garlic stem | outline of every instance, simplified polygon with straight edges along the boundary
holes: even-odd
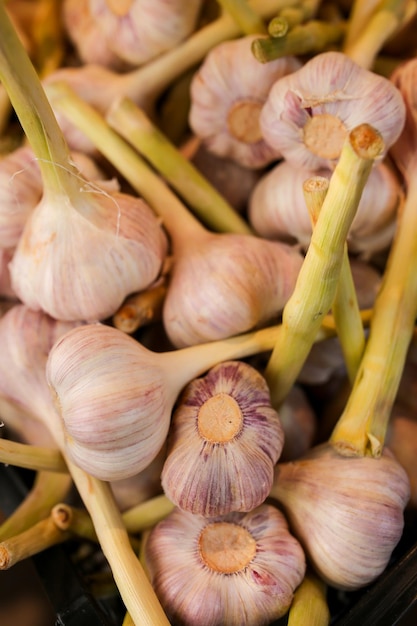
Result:
[[[4,570],[8,569],[17,563],[38,553],[46,549],[69,539],[70,535],[67,531],[64,531],[57,527],[51,515],[38,522],[24,531],[9,538],[0,543],[0,570]]]
[[[35,70],[9,18],[3,3],[0,3],[0,80],[3,84],[26,135],[38,160],[46,192],[75,195],[79,193],[78,189],[77,170],[72,165],[69,150],[47,99]]]
[[[218,0],[218,4],[222,7],[224,11],[230,15],[238,26],[241,32],[246,35],[255,34],[262,34],[267,32],[266,27],[263,21],[252,7],[244,0]]]
[[[47,92],[56,107],[79,129],[87,135],[97,148],[118,170],[124,177],[162,219],[171,237],[179,242],[195,236],[196,231],[203,231],[203,226],[188,210],[185,206],[161,179],[146,163],[116,132],[112,130],[98,112],[79,97],[64,83],[57,82],[47,86]]]
[[[282,9],[276,17],[272,18],[268,24],[268,34],[272,37],[281,37],[287,34],[288,30],[301,23],[311,19],[315,14],[320,4],[320,0],[305,0],[297,6]]]
[[[156,320],[161,319],[163,303],[167,289],[166,283],[162,282],[140,293],[128,297],[113,317],[113,325],[120,330],[129,334],[133,333],[139,328],[151,323]]]
[[[221,231],[250,234],[251,230],[247,224],[242,218],[204,177],[192,163],[182,156],[180,152],[152,122],[142,110],[132,101],[126,98],[122,98],[114,103],[106,115],[106,119],[110,126],[114,129],[156,168],[195,212],[208,226]]]
[[[205,26],[186,39],[183,43],[131,73],[125,75],[123,91],[119,91],[136,101],[140,100],[141,102],[153,100],[162,93],[164,89],[183,73],[201,62],[208,52],[214,47],[224,41],[236,38],[243,34],[230,15],[223,13],[220,17]],[[269,19],[281,9],[290,6],[298,5],[300,0],[249,0],[248,5],[258,14],[261,19]],[[139,94],[143,95],[139,98]]]
[[[342,38],[345,31],[345,24],[342,22],[333,24],[316,20],[311,20],[305,24],[297,25],[292,28],[284,37],[273,37],[256,39],[252,44],[252,51],[256,59],[262,63],[266,63],[275,59],[286,56],[298,55],[322,51],[330,44],[337,44]]]
[[[18,467],[41,471],[41,470],[55,472],[67,472],[66,465],[61,454],[58,450],[20,443],[4,439],[0,439],[0,462],[10,464]]]
[[[382,154],[384,143],[379,133],[367,124],[362,124],[353,129],[346,139],[338,162],[330,180],[330,184],[302,266],[298,276],[295,288],[283,311],[283,321],[276,344],[266,367],[265,376],[270,387],[273,406],[279,406],[293,385],[311,348],[317,331],[330,308],[335,296],[342,263],[346,238],[357,209],[360,198],[375,159]]]
[[[8,127],[11,113],[11,108],[12,110],[10,99],[7,92],[2,84],[0,84],[0,136],[3,136]]]
[[[375,60],[379,52],[392,35],[393,35],[415,14],[417,7],[416,3],[408,0],[383,0],[377,7],[360,33],[356,35],[354,39],[345,44],[342,51],[359,65],[367,69],[372,69]]]
[[[330,622],[330,613],[326,598],[327,585],[315,574],[309,570],[301,584],[295,591],[293,600],[288,615],[288,621],[287,626],[304,626],[308,623],[308,626],[327,626]]]
[[[390,415],[402,373],[409,345],[413,335],[417,309],[417,283],[415,279],[417,268],[417,214],[415,210],[417,199],[417,182],[414,176],[410,176],[404,205],[398,219],[397,230],[389,254],[381,288],[375,303],[369,336],[360,367],[348,402],[333,431],[329,441],[343,454],[380,456],[383,448]]]
[[[69,474],[61,474],[42,471],[36,474],[32,488],[21,503],[5,521],[0,526],[0,540],[3,540],[14,535],[21,533],[42,518],[46,516],[54,505],[66,497],[72,483],[72,480]]]
[[[339,280],[332,306],[332,311],[343,354],[345,359],[349,380],[353,383],[365,346],[365,335],[363,327],[354,283],[350,266],[347,244],[345,242]],[[305,181],[303,188],[305,200],[314,226],[316,223],[329,186],[329,180],[324,177],[316,176]]]
[[[140,533],[146,529],[150,528],[163,519],[173,510],[174,506],[172,502],[163,494],[162,495],[156,496],[146,501],[141,503],[126,511],[122,515],[125,526],[128,532],[134,534]]]

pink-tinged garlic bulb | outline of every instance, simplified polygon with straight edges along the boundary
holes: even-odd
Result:
[[[89,10],[108,46],[117,56],[132,65],[142,65],[164,52],[171,49],[192,33],[195,27],[203,0],[172,0],[168,2],[164,0],[89,0]]]
[[[397,142],[393,145],[390,152],[396,165],[400,170],[404,176],[409,186],[410,184],[410,179],[413,179],[417,161],[416,148],[417,144],[416,127],[417,129],[416,120],[417,112],[416,99],[417,59],[413,58],[401,64],[393,73],[390,80],[400,92],[404,101],[406,110],[406,122],[403,131],[399,137]]]
[[[50,393],[45,376],[45,368],[48,354],[52,346],[59,337],[78,325],[78,323],[58,321],[40,311],[34,311],[22,304],[16,304],[0,318],[0,341],[2,348],[0,352],[0,396],[18,408],[23,414],[42,420],[42,414],[48,412],[50,405]]]
[[[272,486],[274,467],[280,455],[283,444],[283,433],[278,414],[271,404],[269,390],[265,380],[257,370],[244,362],[230,361],[215,366],[204,377],[191,381],[180,397],[173,415],[169,435],[167,456],[161,475],[163,489],[168,498],[178,507],[189,512],[207,517],[214,517],[236,511],[251,511],[265,500]]]
[[[83,64],[87,63],[96,64],[113,69],[118,71],[126,69],[126,63],[117,55],[112,51],[92,15],[89,6],[89,0],[63,0],[62,5],[62,19],[65,31],[74,46],[79,57]]]
[[[64,194],[59,204],[56,197],[52,203],[46,194],[29,216],[10,265],[13,289],[21,300],[35,311],[41,309],[56,319],[93,321],[107,318],[115,312],[128,294],[146,288],[158,277],[167,249],[167,241],[158,219],[146,203],[141,199],[122,193],[108,193],[91,184],[84,184],[85,195],[80,194],[74,206]]]
[[[404,523],[403,511],[410,497],[410,487],[407,474],[388,449],[384,449],[381,458],[365,457],[348,457],[339,455],[330,444],[326,443],[316,447],[297,461],[277,465],[271,496],[277,499],[284,508],[293,533],[300,541],[314,567],[325,582],[334,587],[345,590],[355,590],[370,583],[381,574],[387,565],[391,555],[401,536]]]
[[[202,139],[208,150],[222,157],[227,157],[248,168],[260,168],[280,157],[280,151],[275,149],[263,139],[259,123],[259,116],[270,89],[276,81],[300,68],[302,64],[294,57],[284,57],[262,65],[256,60],[251,51],[251,42],[260,35],[250,35],[239,39],[222,43],[211,50],[194,76],[191,87],[191,105],[189,117],[190,125],[196,135]]]
[[[215,234],[207,232],[196,233],[196,238],[189,238],[185,245],[174,258],[174,263],[163,308],[163,323],[169,338],[177,348],[223,338],[243,332],[277,319],[293,290],[303,259],[301,253],[295,248],[279,242],[267,241],[251,235]]]
[[[305,392],[302,387],[298,385],[294,385],[289,392],[286,398],[279,408],[279,415],[284,434],[284,443],[281,454],[279,458],[280,462],[290,461],[298,458],[305,454],[312,446],[317,432],[317,416]]]
[[[341,52],[329,51],[317,55],[308,61],[298,70],[279,79],[271,89],[260,116],[260,126],[265,140],[275,149],[281,152],[284,158],[294,166],[314,170],[326,167],[332,168],[337,161],[343,144],[350,131],[359,124],[367,123],[379,130],[385,145],[385,153],[400,135],[405,119],[405,106],[400,93],[389,80],[361,67]]]
[[[41,174],[31,147],[20,147],[3,157],[0,161],[0,247],[11,248],[17,244],[28,216],[39,202],[42,196],[43,186]]]
[[[9,264],[13,256],[14,252],[14,248],[0,248],[0,296],[2,297],[9,298],[14,300],[17,299],[16,295],[12,287],[9,269]]]
[[[303,189],[304,182],[315,175],[331,178],[331,169],[321,169],[316,172],[291,165],[288,161],[282,161],[263,176],[254,188],[249,200],[248,213],[250,223],[259,235],[271,239],[296,240],[305,248],[309,246],[312,230],[311,220],[304,196]],[[353,253],[367,256],[387,248],[391,242],[396,225],[397,211],[402,193],[399,182],[392,169],[386,163],[378,163],[371,172],[358,206],[347,240],[349,251]]]
[[[407,474],[410,482],[410,498],[408,503],[408,507],[417,508],[417,420],[415,412],[397,402],[393,408],[388,427],[385,444],[394,455]]]
[[[46,369],[47,377],[67,434],[66,441],[68,452],[76,464],[98,478],[105,480],[117,480],[135,475],[150,464],[164,445],[169,429],[174,404],[186,384],[220,362],[233,359],[238,359],[271,349],[276,341],[277,329],[270,328],[224,340],[167,352],[152,352],[130,336],[113,327],[97,323],[81,326],[70,331],[55,344],[50,352]]]
[[[304,578],[306,566],[303,552],[298,542],[289,532],[287,523],[281,512],[269,505],[264,504],[249,513],[234,513],[211,520],[176,509],[152,529],[145,545],[145,560],[152,584],[171,622],[185,626],[266,626],[286,613],[291,605],[294,591]]]

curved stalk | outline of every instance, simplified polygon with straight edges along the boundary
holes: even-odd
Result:
[[[275,406],[279,406],[293,385],[311,348],[317,331],[324,317],[329,311],[335,296],[343,260],[346,238],[357,209],[360,198],[374,161],[382,152],[384,146],[382,139],[378,132],[365,123],[359,126],[350,133],[344,145],[341,155],[330,180],[330,185],[325,199],[292,295],[283,310],[283,322],[276,344],[266,367],[265,376],[270,387],[272,401]]]
[[[417,199],[417,180],[410,175],[408,189],[403,208],[398,220],[397,229],[388,259],[381,288],[375,303],[368,341],[354,385],[346,406],[336,425],[329,441],[343,454],[380,456],[383,448],[390,416],[402,373],[409,345],[413,336],[417,311],[417,282],[415,278],[417,270],[417,214],[415,210]]]
[[[0,439],[0,462],[23,468],[40,471],[61,472],[67,472],[66,464],[61,454],[58,450],[20,443],[4,439]]]
[[[155,167],[173,187],[205,224],[215,229],[226,230],[233,232],[251,233],[251,229],[242,218],[227,202],[223,197],[205,178],[192,163],[182,156],[180,151],[172,144],[142,110],[131,99],[123,98],[114,103],[106,115],[106,119],[110,126],[115,130]]]
[[[218,2],[223,9],[225,13],[227,13],[231,16],[241,32],[246,35],[255,34],[266,34],[267,30],[263,21],[252,7],[244,0],[218,0]]]
[[[4,3],[0,3],[0,80],[6,90],[24,131],[39,162],[46,193],[52,193],[62,195],[70,194],[75,196],[79,193],[79,185],[77,181],[78,172],[71,163],[69,150],[35,70],[5,10]]]
[[[330,622],[330,613],[326,598],[327,585],[311,571],[307,571],[306,575],[300,586],[296,589],[293,601],[288,614],[288,626],[327,626]]]
[[[143,292],[128,297],[113,317],[113,325],[120,330],[131,335],[140,328],[157,320],[161,320],[164,299],[167,291],[167,283],[163,281]]]

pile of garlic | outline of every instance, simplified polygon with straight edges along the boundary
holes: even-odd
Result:
[[[289,625],[331,622],[326,597],[329,590],[353,591],[371,584],[385,569],[402,535],[406,511],[417,503],[415,469],[414,342],[417,294],[417,219],[413,215],[417,126],[413,30],[417,13],[416,0],[364,3],[359,0],[200,0],[193,2],[73,0],[35,0],[29,8],[13,0],[0,7],[0,300],[0,414],[5,433],[0,461],[32,469],[36,479],[25,501],[0,527],[0,570],[67,538],[99,543],[125,607],[124,625],[266,626],[287,615]],[[74,503],[73,486],[83,505]],[[312,608],[311,593],[320,601]]]

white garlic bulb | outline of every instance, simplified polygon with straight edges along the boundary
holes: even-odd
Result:
[[[203,0],[172,0],[168,2],[164,0],[89,0],[89,10],[108,46],[117,56],[132,65],[142,65],[162,53],[174,47],[193,32]]]
[[[278,459],[283,445],[283,433],[278,414],[271,405],[269,390],[265,380],[259,372],[244,362],[223,362],[213,368],[203,377],[190,382],[179,399],[172,418],[168,441],[168,451],[161,476],[163,489],[168,498],[177,506],[192,513],[210,517],[227,514],[233,511],[250,511],[265,500],[272,485],[274,466]]]
[[[167,241],[159,221],[146,203],[140,199],[126,194],[105,192],[97,186],[85,185],[85,195],[80,194],[75,205],[66,196],[50,198],[46,195],[29,216],[10,265],[12,287],[23,303],[36,310],[41,309],[57,319],[94,321],[107,318],[115,312],[128,294],[146,288],[156,279],[161,269],[167,248]]]
[[[391,555],[401,536],[404,523],[403,511],[410,497],[410,485],[405,471],[386,447],[380,458],[341,456],[330,444],[326,443],[314,448],[298,460],[277,465],[271,495],[281,503],[288,518],[292,531],[302,544],[311,562],[321,577],[330,585],[340,589],[353,590],[367,585],[380,575],[387,565]]]
[[[292,293],[303,259],[299,250],[279,242],[267,241],[251,235],[215,234],[208,231],[189,240],[183,252],[174,257],[174,263],[163,309],[163,323],[169,338],[177,348],[223,338],[249,330],[277,318]]]
[[[263,176],[254,188],[249,199],[248,210],[249,221],[257,233],[269,239],[296,240],[305,248],[309,246],[312,230],[311,220],[307,207],[303,191],[304,182],[315,175],[331,178],[331,169],[321,169],[316,172],[291,165],[288,161],[282,161]],[[348,247],[350,252],[367,256],[387,248],[391,242],[396,225],[397,213],[402,192],[398,179],[391,168],[382,161],[373,168],[363,192],[347,239]]]
[[[14,248],[0,248],[0,296],[12,299],[17,299],[16,295],[12,287],[9,269],[9,264],[13,256],[14,252]]]
[[[264,141],[259,125],[259,116],[270,89],[275,81],[301,67],[301,63],[294,57],[284,57],[263,65],[256,60],[251,50],[251,43],[257,36],[249,35],[240,39],[225,42],[213,48],[206,56],[204,61],[194,76],[191,87],[191,105],[189,117],[190,125],[196,135],[203,140],[208,150],[222,157],[227,157],[248,168],[260,168],[280,157],[280,151],[273,148]]]
[[[281,152],[284,158],[296,167],[315,170],[325,167],[332,168],[337,161],[343,144],[349,132],[359,124],[366,123],[379,130],[385,145],[385,154],[401,133],[405,119],[405,106],[399,90],[387,79],[361,67],[341,52],[331,51],[316,55],[305,63],[300,69],[277,80],[271,89],[260,116],[260,125],[264,139],[275,149]]]
[[[235,513],[211,520],[176,509],[152,529],[145,545],[145,560],[154,589],[172,623],[188,626],[265,626],[286,613],[291,603],[294,591],[302,581],[306,568],[304,554],[297,540],[289,533],[287,523],[281,512],[271,506],[264,504],[249,513]]]

